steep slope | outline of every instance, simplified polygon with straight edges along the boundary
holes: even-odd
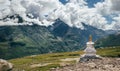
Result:
[[[49,26],[49,29],[51,33],[58,37],[64,38],[63,39],[66,43],[66,45],[70,45],[69,48],[71,46],[75,48],[83,47],[88,40],[89,35],[92,35],[93,37],[93,39],[94,41],[98,39],[107,35],[105,31],[104,33],[104,31],[93,27],[88,25],[85,25],[83,22],[83,25],[85,29],[82,30],[82,29],[77,28],[73,27],[69,27],[69,26],[59,19],[57,19],[55,23],[54,22],[53,26]]]
[[[29,55],[34,54],[47,53],[51,51],[48,49],[52,48],[50,46],[51,42],[49,42],[53,39],[57,40],[56,39],[51,33],[50,35],[50,32],[45,28],[47,27],[43,27],[36,25],[30,26],[26,25],[28,26],[8,26],[0,27],[0,48],[1,52],[0,53],[0,57],[10,59],[8,58],[13,58]]]
[[[0,27],[0,57],[2,58],[9,59],[19,57],[30,55],[42,54],[43,53],[60,52],[71,51],[80,49],[82,47],[76,48],[78,49],[71,47],[66,47],[69,45],[66,45],[64,41],[61,37],[57,37],[52,34],[48,31],[47,27],[39,26],[40,25],[36,25],[28,26],[30,25],[26,25],[24,26],[4,26]]]

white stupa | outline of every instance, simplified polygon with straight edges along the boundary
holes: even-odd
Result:
[[[92,36],[90,34],[89,39],[90,40],[86,43],[86,47],[84,51],[86,53],[84,54],[80,57],[80,61],[88,61],[90,59],[98,59],[102,58],[98,55],[96,55],[96,51],[94,47],[94,42],[92,40]]]

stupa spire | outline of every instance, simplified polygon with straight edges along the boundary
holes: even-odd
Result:
[[[89,41],[92,41],[92,35],[89,35]]]

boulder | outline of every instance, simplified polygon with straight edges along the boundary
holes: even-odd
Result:
[[[0,71],[12,71],[13,67],[13,64],[6,61],[7,60],[0,59]]]

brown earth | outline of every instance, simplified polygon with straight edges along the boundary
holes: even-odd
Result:
[[[77,62],[76,64],[72,65],[65,66],[61,68],[51,69],[51,71],[120,71],[120,58],[104,58],[100,59],[95,59],[85,62]]]

